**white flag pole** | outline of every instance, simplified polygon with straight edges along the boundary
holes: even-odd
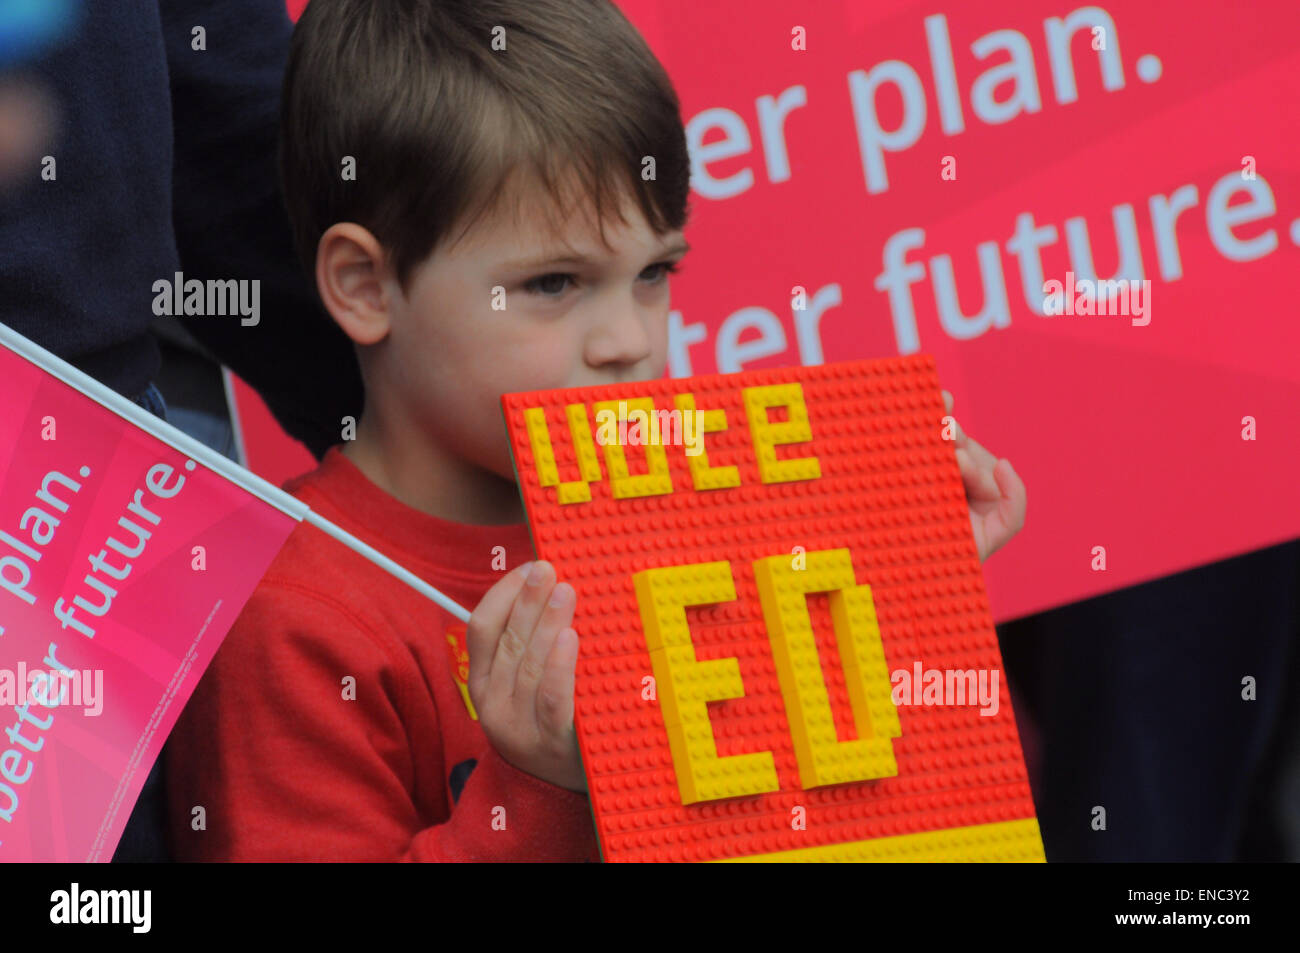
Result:
[[[26,338],[0,322],[0,344],[46,371],[105,408],[127,420],[282,512],[301,522],[305,521],[317,527],[411,587],[463,622],[468,622],[470,613],[459,604],[371,546],[314,512],[304,503],[174,427]]]

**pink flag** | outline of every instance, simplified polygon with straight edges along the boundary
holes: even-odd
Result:
[[[195,444],[183,453],[11,350],[0,350],[0,551],[0,759],[0,861],[97,861],[111,858],[137,796],[172,726],[227,632],[297,520],[194,459],[206,456]],[[24,340],[5,329],[4,343]],[[106,404],[121,400],[102,390]]]
[[[375,549],[311,511],[308,506],[177,430],[0,323],[0,522],[0,750],[0,861],[106,861],[112,856],[137,797],[172,727],[226,634],[298,520],[309,523],[356,551],[464,622],[469,611]]]

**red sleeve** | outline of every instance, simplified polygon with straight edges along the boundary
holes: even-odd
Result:
[[[600,861],[588,796],[561,788],[514,768],[489,746],[468,780],[448,823],[420,830],[404,860],[425,862],[438,861]]]
[[[402,706],[421,703],[402,694],[428,690],[397,642],[372,631],[341,602],[279,584],[259,587],[236,622],[177,723],[167,747],[167,783],[172,853],[179,860],[274,861],[578,861],[599,858],[587,796],[549,784],[513,768],[488,747],[467,781],[457,805],[433,827],[420,818],[411,794],[415,758],[401,716]],[[344,678],[355,677],[355,701],[346,698]],[[197,830],[196,807],[203,807],[203,829]],[[441,762],[440,750],[426,755]]]

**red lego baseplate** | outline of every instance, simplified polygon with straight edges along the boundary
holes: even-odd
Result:
[[[578,661],[576,723],[601,850],[607,861],[950,859],[1043,860],[1043,852],[960,477],[932,357],[914,357],[508,395],[501,400],[536,549],[577,592]],[[692,414],[699,414],[703,451],[693,432]]]

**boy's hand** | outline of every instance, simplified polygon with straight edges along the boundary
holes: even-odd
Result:
[[[545,561],[524,564],[502,578],[487,592],[472,613],[467,627],[467,645],[470,661],[468,688],[481,725],[491,744],[506,761],[525,772],[555,785],[577,791],[587,790],[573,723],[575,670],[579,647],[576,632],[570,627],[577,597],[571,585],[557,582],[553,566]]]
[[[996,458],[978,443],[967,437],[963,429],[954,420],[956,435],[956,454],[964,484],[969,507],[970,518],[981,562],[1010,540],[1024,525],[1027,499],[1025,486],[1010,464],[1009,460]],[[952,414],[953,396],[945,390],[943,396],[947,413]]]

